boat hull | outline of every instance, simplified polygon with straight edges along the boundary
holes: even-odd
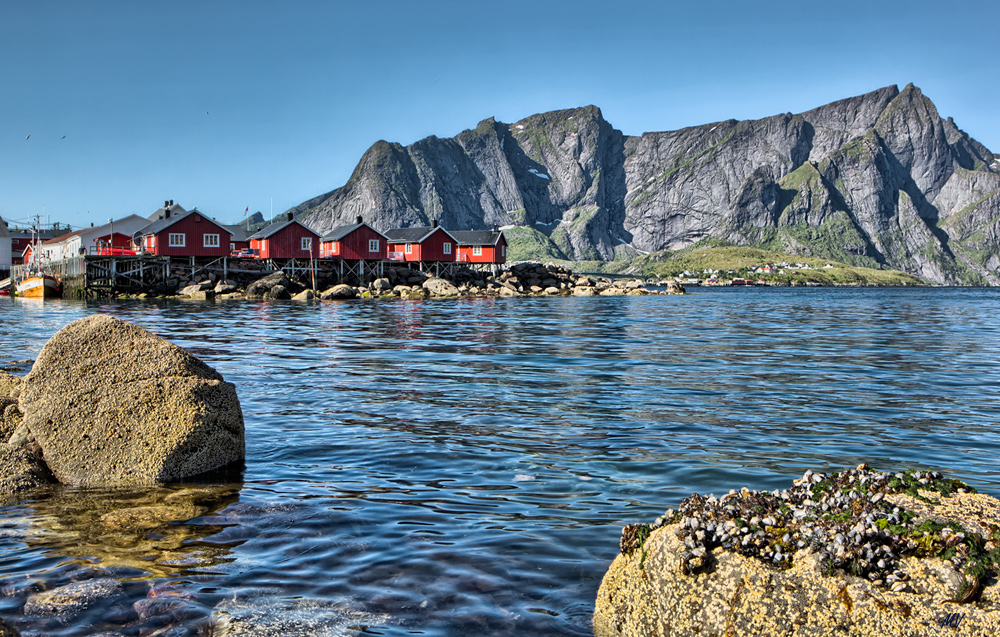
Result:
[[[37,276],[35,277],[30,277],[17,284],[16,288],[18,296],[29,298],[59,298],[61,294],[60,284],[55,278],[47,276]]]

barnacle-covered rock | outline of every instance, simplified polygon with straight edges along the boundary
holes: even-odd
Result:
[[[627,525],[620,544],[622,551],[606,574],[597,597],[594,621],[596,635],[872,635],[992,635],[1000,631],[1000,594],[995,577],[1000,567],[1000,502],[934,472],[887,473],[862,467],[829,475],[808,472],[787,490],[769,492],[733,491],[722,497],[693,495],[649,525]]]

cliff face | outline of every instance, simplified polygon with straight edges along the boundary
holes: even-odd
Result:
[[[1000,160],[948,120],[941,118],[930,100],[912,85],[899,92],[895,85],[796,115],[785,114],[754,121],[730,121],[630,138],[613,129],[595,106],[534,115],[510,125],[489,119],[451,139],[428,138],[406,147],[379,141],[367,151],[346,185],[292,209],[321,233],[362,216],[381,229],[429,224],[433,218],[449,229],[472,229],[516,224],[552,253],[572,259],[612,259],[616,254],[680,249],[708,239],[830,258],[858,265],[896,268],[942,284],[1000,284]]]

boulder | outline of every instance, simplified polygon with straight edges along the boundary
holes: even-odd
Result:
[[[315,294],[313,290],[307,289],[293,296],[291,300],[300,301],[306,301],[315,299]]]
[[[214,288],[215,293],[220,295],[223,294],[229,294],[237,291],[238,287],[235,282],[227,279],[221,279],[216,284]]]
[[[572,289],[572,294],[575,296],[595,296],[596,293],[593,287],[581,287],[579,286]]]
[[[287,287],[279,284],[271,287],[268,291],[264,293],[262,298],[265,300],[290,300],[292,296]]]
[[[422,287],[427,290],[431,295],[438,296],[455,296],[460,294],[459,290],[456,286],[444,279],[435,277],[428,279],[423,283]]]
[[[388,278],[379,278],[372,282],[371,286],[373,291],[381,293],[386,292],[392,289],[392,286]]]
[[[24,492],[55,483],[55,480],[42,460],[26,449],[5,443],[0,443],[0,498]]]
[[[185,296],[191,299],[198,300],[209,300],[214,299],[215,293],[213,289],[204,289],[199,285],[195,284],[184,288],[178,293],[182,296]]]
[[[245,292],[246,299],[262,299],[266,293],[270,291],[274,286],[279,285],[283,286],[287,288],[291,285],[284,272],[279,270],[264,277],[256,281],[248,286]]]
[[[520,295],[517,291],[505,285],[499,288],[498,292],[500,297],[515,297]]]
[[[685,288],[678,282],[674,280],[669,280],[666,282],[665,293],[668,294],[686,294]]]
[[[356,298],[357,294],[354,288],[345,284],[338,284],[323,292],[320,296],[321,300],[340,299],[351,299]]]
[[[210,367],[181,348],[137,326],[99,313],[74,322],[56,333],[43,348],[25,381],[18,404],[26,427],[40,447],[48,467],[60,482],[72,485],[105,486],[170,482],[215,470],[243,461],[245,449],[243,416],[234,386]]]
[[[780,492],[733,491],[721,498],[693,495],[652,524],[627,525],[623,531],[619,555],[608,570],[599,589],[594,616],[594,635],[662,635],[846,636],[995,635],[1000,631],[1000,589],[996,577],[1000,564],[1000,501],[932,472],[882,473],[862,467],[829,475],[807,473],[790,488]]]
[[[561,290],[557,287],[553,286],[551,286],[544,289],[544,293],[548,295],[556,295],[560,294]]]

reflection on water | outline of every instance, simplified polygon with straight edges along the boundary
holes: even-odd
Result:
[[[23,539],[29,547],[48,553],[70,557],[69,563],[106,569],[110,568],[135,569],[137,578],[144,579],[181,575],[233,561],[232,548],[239,545],[205,541],[208,537],[222,532],[226,525],[206,523],[204,517],[215,514],[238,500],[241,484],[188,485],[137,490],[105,490],[63,489],[49,497],[30,503],[30,525]]]
[[[806,469],[839,469],[865,462],[879,468],[926,467],[964,479],[985,492],[1000,494],[1000,437],[994,425],[1000,416],[1000,292],[992,290],[707,289],[688,296],[333,303],[57,303],[37,309],[0,301],[0,350],[8,360],[35,358],[48,336],[75,318],[100,310],[133,321],[198,354],[237,386],[247,425],[247,459],[243,485],[189,486],[142,492],[72,494],[0,508],[0,613],[28,634],[71,635],[101,632],[140,636],[166,626],[188,635],[273,634],[277,635],[422,634],[588,635],[596,587],[616,551],[622,523],[653,519],[689,494],[783,487]],[[52,618],[25,614],[26,601],[42,592],[109,577],[120,583],[120,593],[86,612]]]

